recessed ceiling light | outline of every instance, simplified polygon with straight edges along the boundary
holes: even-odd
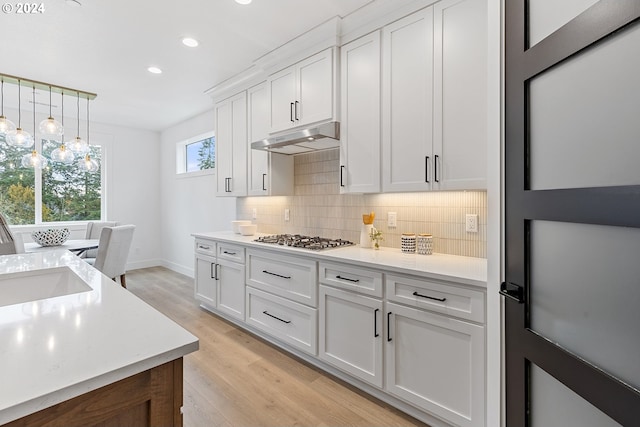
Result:
[[[163,71],[159,68],[154,66],[151,66],[146,69],[151,73],[156,74],[161,74],[162,72]]]
[[[251,0],[235,0],[238,4],[245,5],[249,4],[253,1]]]
[[[186,37],[182,39],[182,43],[186,46],[191,47],[196,47],[200,44],[199,43],[198,41],[194,39],[189,37]]]

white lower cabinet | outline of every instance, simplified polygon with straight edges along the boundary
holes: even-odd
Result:
[[[217,293],[216,266],[215,258],[207,255],[196,254],[195,259],[195,298],[200,301],[215,307],[216,303]]]
[[[309,356],[327,370],[335,368],[343,373],[343,378],[360,384],[363,389],[375,388],[387,396],[387,401],[401,408],[410,406],[423,416],[422,420],[437,426],[485,427],[485,290],[454,282],[395,272],[385,272],[384,265],[370,266],[355,263],[318,260],[312,255],[299,255],[211,240],[197,239],[195,248],[196,272],[195,297],[208,309],[237,320],[239,325],[260,333],[301,356]]]
[[[484,327],[424,310],[387,302],[385,315],[387,323],[385,357],[386,391],[454,425],[470,427],[484,425]]]
[[[195,245],[195,298],[210,308],[215,308],[234,318],[244,321],[245,299],[245,249],[241,246],[219,242],[197,239]]]
[[[383,384],[383,323],[382,300],[326,286],[320,284],[319,291],[319,307],[320,311],[319,332],[319,357],[323,360],[352,375],[368,383],[381,388]]]
[[[217,308],[221,311],[237,319],[244,320],[245,308],[245,293],[244,274],[245,270],[244,265],[224,260],[218,259],[218,265]]]
[[[247,286],[246,291],[246,322],[279,340],[312,355],[317,355],[317,309]]]

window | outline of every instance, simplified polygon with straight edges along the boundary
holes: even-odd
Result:
[[[212,131],[178,143],[176,151],[176,170],[178,174],[183,174],[204,173],[201,171],[210,171],[205,173],[212,173],[215,166],[215,137]]]
[[[0,135],[0,210],[12,225],[35,224],[51,222],[101,220],[102,192],[102,149],[98,146],[91,146],[90,156],[99,161],[101,166],[97,173],[86,173],[79,170],[75,164],[67,165],[50,161],[48,167],[40,171],[23,167],[20,161],[27,150],[8,146],[4,140],[4,136]],[[58,144],[43,139],[37,145],[36,149],[48,158]]]

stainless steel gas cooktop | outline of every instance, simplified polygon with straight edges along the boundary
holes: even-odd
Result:
[[[279,234],[277,235],[273,235],[263,236],[256,239],[254,241],[263,243],[283,245],[298,248],[316,250],[320,250],[353,245],[355,243],[341,239],[331,239],[329,238],[305,236],[296,234]]]

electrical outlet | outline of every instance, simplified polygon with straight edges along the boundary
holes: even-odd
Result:
[[[397,227],[397,213],[395,212],[389,212],[388,215],[388,227],[394,228]]]
[[[285,221],[289,221],[290,219],[290,211],[289,209],[285,209],[284,212],[284,219]]]
[[[257,208],[253,208],[252,213],[252,219],[255,220],[257,219]]]
[[[466,231],[469,232],[477,233],[478,231],[478,215],[476,214],[466,214]]]

